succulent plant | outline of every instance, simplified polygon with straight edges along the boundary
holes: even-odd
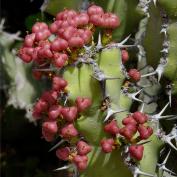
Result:
[[[50,85],[48,90],[43,92],[41,96],[36,102],[33,109],[33,117],[42,124],[42,134],[46,141],[51,142],[56,142],[56,139],[62,139],[51,148],[51,150],[56,150],[56,156],[60,159],[68,161],[68,165],[55,170],[62,170],[69,169],[73,170],[74,177],[79,175],[82,177],[115,177],[119,175],[121,177],[136,176],[163,176],[158,170],[166,171],[170,174],[175,175],[175,173],[168,169],[165,165],[170,155],[170,150],[162,164],[158,164],[160,150],[164,147],[164,144],[169,144],[168,148],[177,150],[176,146],[172,140],[177,140],[177,128],[175,124],[170,133],[166,133],[162,128],[160,119],[167,119],[172,120],[176,119],[176,115],[162,115],[171,104],[172,94],[176,94],[176,86],[177,68],[175,56],[176,52],[176,37],[175,33],[176,25],[176,4],[173,0],[170,4],[165,1],[148,1],[144,0],[136,1],[128,1],[118,0],[116,1],[103,2],[103,7],[93,4],[91,4],[80,12],[70,9],[65,9],[56,14],[57,8],[55,3],[51,1],[46,9],[49,13],[57,15],[55,19],[49,26],[44,22],[37,22],[33,25],[31,34],[26,35],[23,45],[19,50],[18,56],[26,63],[33,62],[33,74],[37,80],[45,78],[49,81]],[[168,80],[172,83],[168,89],[166,97],[158,108],[158,98],[154,97],[159,94]],[[148,40],[156,40],[156,36],[159,40],[154,43],[150,44]],[[156,53],[150,54],[152,46]],[[153,21],[158,22],[154,30]],[[157,112],[160,107],[164,107],[158,113]],[[161,79],[166,80],[161,85]],[[55,4],[54,10],[50,7]],[[132,32],[132,36],[126,36]],[[156,49],[156,44],[160,45]],[[89,4],[84,1],[87,6]],[[148,38],[151,34],[152,38]]]

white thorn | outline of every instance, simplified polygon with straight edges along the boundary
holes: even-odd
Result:
[[[134,176],[144,175],[147,176],[154,177],[154,175],[141,171],[138,167],[132,167],[131,170]]]
[[[158,82],[159,82],[164,71],[164,66],[166,65],[159,64],[156,70],[156,72],[158,76]]]
[[[150,116],[152,120],[154,120],[152,119],[158,120],[162,118],[168,118],[164,116],[161,116],[166,109],[169,104],[169,102],[168,102],[161,111],[157,114]],[[169,116],[168,115],[168,117],[169,117]]]
[[[171,152],[171,150],[170,150],[167,155],[162,164],[166,165],[164,164],[166,164]]]
[[[143,102],[140,110],[140,112],[144,113],[143,112],[145,104]]]
[[[67,141],[63,139],[60,141],[49,150],[48,152],[50,152],[59,146],[63,143]]]
[[[156,6],[157,0],[153,0],[154,6]]]
[[[125,112],[127,110],[120,110],[122,109],[115,110],[117,111],[110,109],[112,108],[108,108],[107,111],[107,115],[104,120],[105,123],[108,119],[109,121],[109,118],[113,115],[121,112]]]
[[[140,90],[135,93],[128,93],[127,96],[132,99],[139,102],[143,103],[143,101],[135,97],[144,89],[142,89]]]
[[[119,43],[120,44],[122,45],[126,43],[130,37],[131,35],[131,34],[124,39],[124,40]]]
[[[67,165],[53,170],[54,171],[59,171],[68,169],[72,167],[72,165]]]
[[[162,115],[168,106],[169,105],[169,101],[160,112],[159,115],[160,117]]]
[[[96,47],[98,50],[103,48],[102,42],[101,39],[101,32],[99,32],[98,38],[98,42]]]
[[[157,72],[155,70],[154,72],[142,75],[141,74],[141,78],[151,76],[156,74]]]

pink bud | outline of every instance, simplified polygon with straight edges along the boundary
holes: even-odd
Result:
[[[34,111],[39,113],[46,112],[48,109],[48,103],[43,99],[39,99],[36,103],[33,109],[34,109]]]
[[[153,129],[151,127],[142,125],[139,125],[138,130],[138,131],[140,135],[141,140],[144,140],[149,138],[153,133]]]
[[[122,62],[125,63],[127,62],[129,58],[129,54],[128,54],[127,50],[123,49],[125,50],[121,50],[121,52]]]
[[[61,113],[64,119],[68,121],[69,122],[75,121],[73,120],[76,119],[77,115],[78,112],[77,107],[73,106],[71,107],[65,107],[61,108]]]
[[[147,122],[148,118],[145,114],[138,111],[136,112],[134,112],[132,116],[133,116],[133,118],[138,122],[136,123],[143,124],[146,122]]]
[[[108,153],[112,152],[114,144],[114,140],[111,138],[109,139],[105,139],[101,140],[101,145],[103,152]]]
[[[63,147],[65,148],[61,148],[57,149],[56,154],[57,157],[62,160],[67,161],[69,158],[70,152],[70,148],[68,147]]]
[[[57,68],[62,68],[66,63],[68,59],[68,58],[67,54],[61,53],[55,53],[54,56],[54,63]]]
[[[89,153],[92,149],[90,145],[89,146],[86,142],[82,141],[79,141],[77,144],[77,150],[79,155],[85,155]]]
[[[103,9],[102,8],[102,7],[94,5],[93,5],[89,7],[87,11],[87,12],[89,16],[97,14],[100,15],[104,13]]]
[[[70,38],[68,42],[70,48],[71,47],[72,48],[76,48],[83,47],[84,44],[84,40],[80,37],[78,36],[74,36]]]
[[[90,98],[87,98],[77,97],[75,102],[76,102],[77,107],[79,112],[83,112],[84,111],[92,105],[92,102]]]
[[[136,159],[137,160],[141,161],[139,160],[141,160],[143,156],[144,146],[142,145],[131,145],[129,148],[129,152],[131,157]]]
[[[133,124],[133,125],[137,125],[137,123],[133,117],[129,115],[129,116],[123,119],[122,122],[124,125]]]
[[[68,84],[67,81],[60,77],[56,76],[54,76],[52,80],[52,89],[56,91],[60,91],[64,89],[67,85]]]
[[[26,35],[24,42],[24,45],[27,47],[32,47],[34,45],[35,37],[35,33],[31,33],[33,34]]]
[[[113,135],[115,135],[119,133],[119,129],[117,125],[117,121],[116,120],[112,120],[111,122],[105,125],[104,130],[104,131]]]
[[[31,32],[36,33],[42,30],[47,29],[48,29],[48,25],[46,23],[42,22],[37,22],[33,25],[32,30],[33,31]]]
[[[53,134],[57,133],[58,129],[57,122],[55,121],[46,121],[48,122],[44,122],[42,125],[42,127],[43,131]]]
[[[65,125],[61,130],[61,136],[63,136],[63,138],[70,138],[74,137],[78,135],[78,131],[77,131],[72,123]]]
[[[73,161],[76,165],[79,171],[85,170],[87,166],[87,162],[88,160],[87,156],[83,155],[85,156],[76,155],[73,159]]]
[[[68,42],[65,40],[60,38],[56,38],[51,44],[51,50],[56,51],[61,51],[67,49],[68,45]]]
[[[136,81],[136,82],[140,80],[141,76],[140,72],[136,69],[130,69],[128,73],[129,76],[132,80]]]
[[[41,98],[46,101],[49,105],[54,105],[56,103],[58,95],[56,91],[46,91],[42,94]]]
[[[48,113],[49,119],[54,120],[58,119],[57,118],[60,114],[61,110],[61,106],[56,105],[52,105],[54,106],[51,106]]]

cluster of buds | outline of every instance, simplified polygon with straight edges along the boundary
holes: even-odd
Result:
[[[75,164],[76,165],[78,170],[81,171],[86,169],[88,160],[87,154],[92,150],[92,147],[84,141],[82,140],[81,140],[76,143],[76,147],[74,148],[68,147],[68,146],[57,149],[56,154],[56,156],[60,159],[65,161],[69,161]]]
[[[24,62],[28,63],[34,61],[39,68],[42,69],[50,66],[50,63],[57,68],[61,68],[77,59],[80,49],[91,42],[92,40],[95,27],[99,27],[109,29],[113,29],[119,26],[120,24],[119,18],[115,15],[111,13],[105,13],[100,6],[91,5],[86,12],[77,12],[73,10],[67,10],[67,9],[63,11],[58,13],[54,22],[48,26],[45,22],[37,22],[33,25],[31,34],[26,35],[23,46],[19,49],[19,56]]]
[[[33,117],[37,119],[42,119],[42,134],[46,141],[50,142],[54,140],[57,136],[59,136],[68,141],[68,142],[72,140],[73,138],[78,137],[79,133],[77,129],[74,127],[74,121],[78,118],[80,114],[85,111],[91,106],[92,102],[90,98],[77,97],[75,101],[75,104],[71,106],[66,106],[61,104],[60,99],[61,95],[65,92],[66,92],[66,86],[68,85],[67,81],[60,77],[56,76],[54,76],[52,80],[52,87],[50,91],[45,91],[42,95],[40,99],[38,100],[34,106],[33,113]],[[77,144],[77,153],[75,153],[71,152],[69,147],[61,148],[63,149],[58,149],[56,152],[57,157],[58,157],[63,160],[69,160],[75,163],[79,170],[82,170],[86,168],[87,164],[87,158],[86,154],[90,152],[91,148],[88,144],[83,141],[79,141]],[[71,157],[73,158],[68,158]]]
[[[122,128],[118,127],[117,122],[116,120],[112,120],[104,126],[104,130],[107,134],[108,133],[113,136],[113,138],[105,139],[101,140],[101,145],[103,152],[108,153],[112,152],[112,150],[121,145],[118,143],[116,138],[122,139],[123,138],[124,143],[129,144],[130,144],[129,149],[130,156],[136,160],[141,160],[143,156],[143,152],[144,148],[143,145],[135,144],[138,142],[142,140],[146,140],[152,135],[153,131],[153,130],[150,126],[146,125],[148,120],[148,116],[145,114],[138,111],[137,111],[122,120],[122,124],[124,125]]]

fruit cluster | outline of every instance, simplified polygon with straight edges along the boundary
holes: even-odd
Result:
[[[65,10],[57,14],[53,23],[49,26],[43,22],[36,22],[32,28],[32,33],[26,36],[23,45],[19,51],[20,58],[25,62],[29,62],[34,61],[37,69],[33,72],[36,79],[40,79],[43,74],[43,70],[50,71],[53,67],[57,71],[64,67],[69,63],[75,62],[80,55],[86,52],[85,45],[92,44],[90,46],[94,48],[90,53],[97,49],[94,43],[94,36],[95,28],[98,27],[106,29],[105,31],[110,31],[120,25],[119,17],[111,13],[105,13],[101,7],[95,5],[91,5],[86,12],[77,12],[73,10]],[[56,156],[60,159],[71,162],[81,171],[86,169],[88,160],[87,154],[93,149],[86,140],[86,138],[82,140],[79,132],[75,127],[75,122],[92,104],[92,100],[87,97],[78,97],[71,103],[67,89],[68,83],[64,78],[57,76],[58,72],[54,73],[49,72],[52,81],[51,90],[45,91],[35,104],[33,110],[33,117],[37,120],[41,119],[42,125],[42,134],[44,139],[49,142],[53,141],[57,137],[59,136],[67,142],[62,146],[56,150]],[[136,112],[123,119],[122,123],[125,127],[119,128],[116,120],[112,120],[104,126],[104,131],[109,134],[111,138],[101,140],[100,144],[103,152],[110,153],[114,149],[128,144],[129,148],[129,153],[131,157],[137,160],[141,160],[143,155],[143,145],[135,144],[140,141],[148,139],[153,132],[151,127],[145,125],[148,119],[146,115],[140,112]],[[137,69],[130,69],[128,75],[131,81],[136,82],[140,80],[141,76]],[[129,60],[129,55],[126,49],[122,49],[121,52],[122,63],[124,64]],[[138,132],[139,136],[133,139]],[[103,105],[107,109],[103,109],[103,112],[109,108]],[[96,59],[94,65],[97,66]],[[101,71],[97,67],[98,72]]]
[[[117,138],[121,139],[123,138],[124,143],[128,143],[131,144],[129,148],[129,152],[131,157],[137,160],[141,160],[143,156],[143,152],[144,148],[143,145],[134,145],[134,143],[136,143],[142,140],[146,140],[147,139],[152,135],[153,131],[153,129],[145,124],[146,124],[148,120],[148,116],[145,114],[137,111],[122,120],[122,124],[125,125],[121,128],[118,127],[117,122],[116,120],[112,120],[104,126],[104,131],[112,135],[113,137],[114,138],[105,139],[101,140],[101,144],[102,150],[106,153],[112,152],[112,150],[121,145],[117,143]],[[140,134],[138,135],[137,136],[137,131]]]
[[[77,12],[73,10],[65,10],[57,14],[54,22],[49,26],[43,22],[37,22],[33,25],[31,34],[29,34],[25,37],[24,44],[19,51],[19,57],[25,62],[29,62],[34,61],[38,65],[43,67],[48,66],[51,64],[58,68],[61,68],[67,64],[69,59],[73,59],[71,55],[74,51],[76,53],[75,60],[77,58],[77,54],[78,49],[91,42],[94,31],[94,26],[98,26],[104,28],[113,29],[119,26],[120,22],[119,23],[119,18],[115,15],[111,13],[105,13],[101,7],[93,5],[88,8],[87,12]]]

